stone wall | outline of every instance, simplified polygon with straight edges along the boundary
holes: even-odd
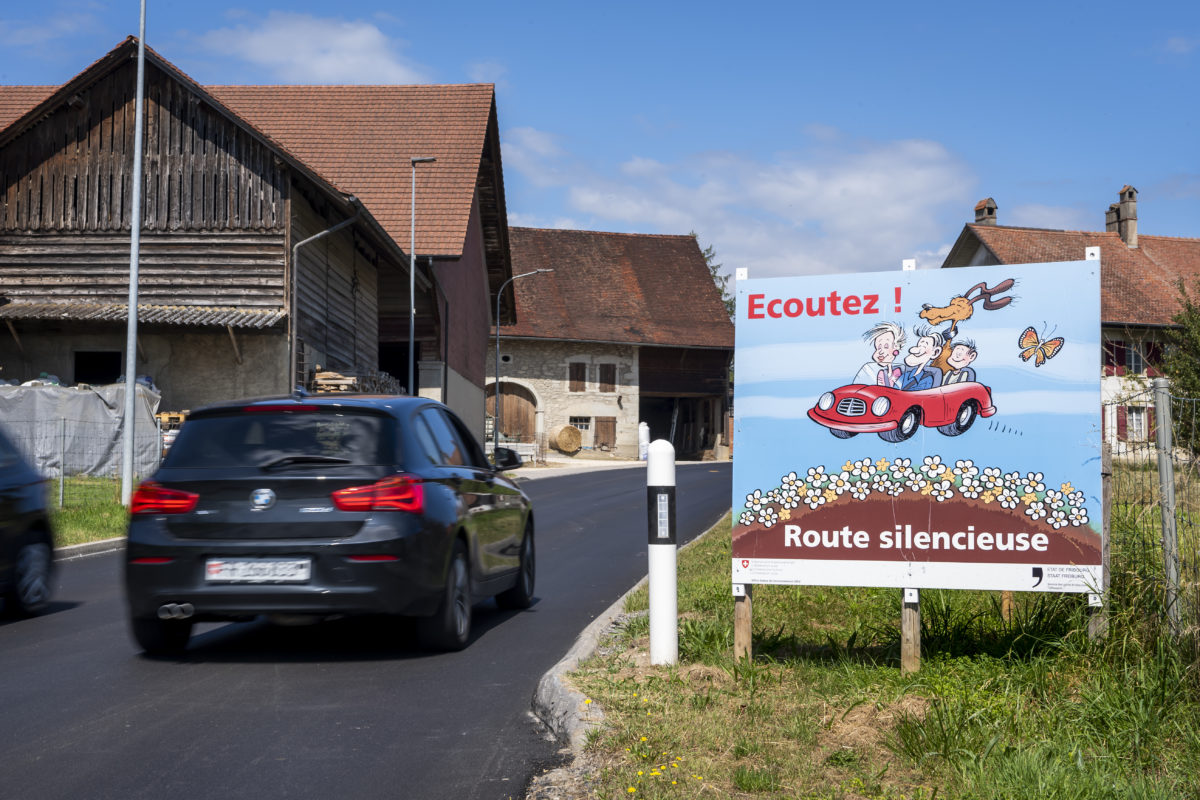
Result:
[[[572,416],[590,419],[590,429],[583,432],[582,443],[585,451],[594,450],[597,417],[610,417],[616,419],[616,444],[611,452],[621,458],[636,458],[638,453],[638,418],[639,396],[638,349],[634,346],[576,342],[522,340],[501,338],[501,381],[517,383],[532,392],[537,403],[539,434],[569,423]],[[582,392],[570,392],[569,373],[571,363],[586,364],[586,381]],[[616,381],[613,392],[600,392],[600,367],[603,363],[616,366]],[[494,339],[492,339],[493,356],[488,365],[488,385],[494,382]]]

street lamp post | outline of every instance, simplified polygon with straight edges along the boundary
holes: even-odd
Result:
[[[433,157],[411,157],[410,162],[412,171],[411,200],[410,257],[410,277],[409,281],[410,299],[408,363],[408,384],[407,389],[410,396],[416,396],[414,375],[415,365],[415,257],[416,253],[415,242],[416,177],[416,164],[433,163],[437,159]]]
[[[512,276],[502,284],[496,296],[495,324],[496,328],[495,377],[493,396],[495,415],[493,425],[493,460],[498,446],[501,417],[500,388],[500,301],[505,288],[514,280],[536,274],[554,272],[552,268],[543,268]]]

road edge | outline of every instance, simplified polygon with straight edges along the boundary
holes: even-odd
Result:
[[[590,623],[581,633],[565,656],[543,675],[534,694],[532,711],[551,731],[558,739],[568,745],[574,758],[582,755],[589,731],[600,728],[604,720],[603,711],[567,682],[565,676],[576,669],[580,663],[595,653],[603,635],[623,613],[626,599],[648,582],[646,575]],[[716,522],[681,548],[686,549],[713,532],[729,512],[725,512]]]
[[[127,538],[122,536],[97,541],[59,547],[55,547],[54,561],[67,561],[88,556],[112,552],[122,549]]]

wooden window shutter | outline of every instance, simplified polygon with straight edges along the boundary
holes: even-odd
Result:
[[[1127,441],[1127,410],[1125,406],[1119,406],[1117,409],[1117,440],[1122,442]]]
[[[615,392],[616,376],[616,364],[601,364],[599,367],[599,391],[610,393]]]
[[[586,377],[587,367],[586,363],[580,362],[573,362],[569,364],[569,392],[584,392],[586,389]]]
[[[1147,377],[1163,377],[1162,369],[1164,354],[1162,343],[1158,342],[1147,342],[1145,345],[1145,353],[1147,365],[1146,371]]]
[[[1117,340],[1105,340],[1103,344],[1103,375],[1112,376],[1124,374],[1126,357],[1124,342]]]

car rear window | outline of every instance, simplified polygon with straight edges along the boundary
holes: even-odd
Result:
[[[163,464],[164,468],[201,468],[285,466],[291,468],[338,465],[343,458],[349,466],[398,464],[393,426],[390,418],[377,415],[315,412],[285,413],[257,412],[192,418],[183,425]]]

